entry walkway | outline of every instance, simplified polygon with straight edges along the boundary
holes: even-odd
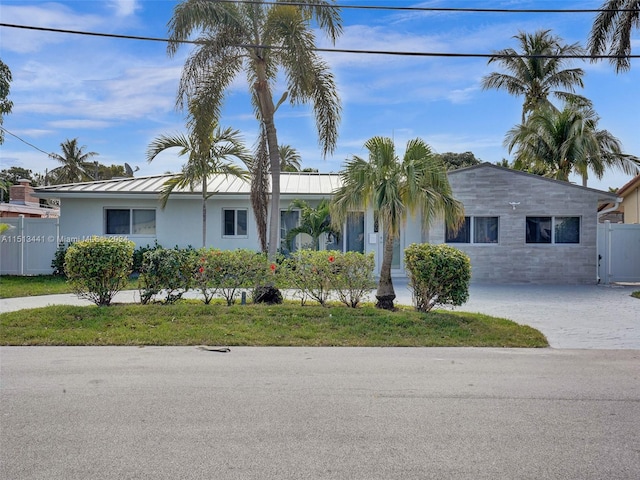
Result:
[[[633,291],[640,290],[640,286],[612,286],[582,285],[578,286],[558,285],[543,286],[539,285],[471,285],[470,298],[466,304],[453,310],[475,312],[509,319],[535,328],[544,333],[552,348],[571,349],[640,349],[640,300],[629,296]],[[34,308],[56,304],[66,304],[87,305],[91,303],[70,294],[6,299],[0,299],[0,313],[27,308]],[[396,303],[410,305],[412,300],[406,280],[393,279],[397,296]],[[115,302],[135,302],[138,297],[138,291],[125,291],[116,296]]]

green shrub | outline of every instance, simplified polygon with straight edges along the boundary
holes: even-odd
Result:
[[[356,308],[361,302],[364,297],[369,294],[376,284],[373,275],[375,265],[373,253],[365,254],[357,252],[335,252],[334,258],[334,274],[331,278],[331,285],[336,291],[339,300],[349,307]]]
[[[448,304],[458,306],[468,301],[468,293],[471,270],[469,257],[459,250],[447,245],[411,244],[405,251],[405,262],[409,278],[409,285],[413,292],[414,305],[418,311],[428,312],[436,306]]]
[[[51,263],[51,267],[53,270],[53,275],[58,276],[65,276],[65,256],[68,248],[71,244],[67,245],[66,243],[60,243],[55,253]]]
[[[68,280],[76,294],[82,298],[86,298],[100,306],[109,305],[116,293],[126,286],[131,269],[134,246],[133,242],[126,240],[112,238],[95,237],[91,239],[77,242],[69,246],[65,255],[64,267]]]
[[[257,285],[266,283],[269,270],[269,264],[265,255],[251,250],[243,249],[225,250],[215,257],[216,259],[215,281],[218,286],[219,291],[229,306],[234,304],[238,295],[244,290],[248,290],[253,291]]]
[[[284,266],[287,270],[287,279],[300,296],[302,305],[304,305],[309,297],[324,306],[328,300],[333,286],[332,282],[333,278],[336,273],[336,268],[334,264],[336,256],[342,253],[338,251],[318,251],[303,249],[295,252],[284,262]]]
[[[143,256],[145,252],[157,250],[163,248],[156,241],[153,246],[148,245],[139,247],[134,250],[133,257],[133,262],[132,269],[133,273],[139,274],[142,270]]]
[[[196,261],[195,251],[191,248],[183,249],[176,248],[170,249],[163,249],[162,247],[144,252],[141,270],[138,282],[141,303],[146,304],[155,299],[161,292],[165,297],[157,301],[167,304],[175,303],[192,285]]]
[[[221,285],[220,277],[224,266],[221,261],[222,251],[212,248],[208,249],[204,248],[198,251],[194,274],[194,286],[200,291],[203,296],[203,302],[208,305],[214,297]]]

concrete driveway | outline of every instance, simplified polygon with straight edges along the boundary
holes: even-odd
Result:
[[[630,296],[633,291],[640,290],[640,286],[558,285],[543,286],[525,285],[472,285],[470,289],[470,299],[466,304],[455,309],[462,311],[478,312],[509,319],[535,328],[544,333],[552,348],[571,349],[593,348],[598,349],[640,349],[640,300]],[[410,294],[404,282],[398,290],[403,303],[411,303]]]
[[[605,286],[589,285],[575,286],[559,285],[545,286],[523,285],[471,285],[469,302],[456,310],[482,313],[512,320],[536,328],[545,334],[552,348],[625,349],[640,349],[640,300],[629,296],[633,291],[640,290],[640,286]],[[51,296],[5,299],[0,300],[0,313],[25,308],[33,308],[54,304],[72,304],[85,305],[90,303],[71,295],[53,295]],[[406,280],[395,279],[394,283],[397,295],[397,303],[411,305],[412,299]],[[137,292],[120,292],[116,298],[117,302],[136,302]]]

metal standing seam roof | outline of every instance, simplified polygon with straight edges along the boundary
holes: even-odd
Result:
[[[113,179],[100,181],[38,187],[34,189],[34,196],[54,197],[58,195],[69,196],[76,196],[100,194],[160,194],[165,182],[175,176],[175,174],[158,175],[143,177]],[[340,185],[340,176],[335,174],[308,172],[300,172],[290,173],[281,173],[281,195],[331,195]],[[211,193],[224,194],[250,194],[250,182],[232,176],[226,177],[218,173],[210,177],[207,186],[207,191]],[[173,193],[201,193],[201,183],[193,184],[193,191],[188,187],[175,189]]]

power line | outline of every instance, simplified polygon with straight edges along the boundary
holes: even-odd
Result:
[[[640,55],[595,55],[583,54],[561,55],[548,54],[540,55],[487,53],[464,53],[430,52],[391,51],[331,48],[311,48],[316,52],[379,55],[426,57],[471,58],[556,58],[579,59],[593,59],[640,58]],[[120,39],[150,41],[168,43],[174,43],[204,45],[206,41],[194,40],[184,40],[176,41],[165,38],[128,35],[61,29],[4,23],[0,23],[1,27],[15,28],[39,31]],[[234,46],[241,48],[282,49],[287,47],[252,44],[240,44]]]
[[[40,152],[45,154],[48,156],[52,155],[51,154],[28,142],[17,135],[11,132],[5,128],[1,126],[0,125],[0,130],[14,137],[20,141]]]

